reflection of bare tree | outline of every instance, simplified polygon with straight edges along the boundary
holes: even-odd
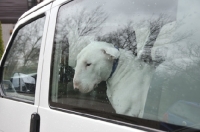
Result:
[[[174,50],[173,52],[172,50],[172,55],[175,51],[177,53],[173,55],[167,60],[171,60],[170,63],[166,63],[165,65],[162,65],[166,68],[164,69],[170,72],[168,73],[181,73],[186,70],[189,69],[194,66],[199,66],[200,64],[200,45],[197,43],[189,43],[189,42],[185,45],[181,44],[177,44]],[[185,75],[193,79],[194,80],[198,80],[198,78],[192,78],[193,75],[192,74],[190,75],[187,73],[185,72],[183,73],[188,75]],[[200,76],[200,71],[196,70],[195,69],[196,73],[199,73]],[[175,49],[178,48],[178,50]]]
[[[80,13],[80,14],[75,17],[71,19],[68,19],[68,22],[73,22],[69,24],[69,28],[73,26],[71,25],[70,24],[75,23],[77,28],[78,34],[80,36],[85,36],[87,35],[97,33],[95,32],[99,31],[100,27],[105,21],[107,18],[107,16],[100,6],[99,6],[89,13],[88,13],[86,9],[83,9]]]
[[[133,22],[129,22],[125,27],[116,31],[110,33],[103,36],[99,36],[98,35],[97,40],[101,41],[105,41],[111,43],[120,48],[131,50],[133,54],[137,56],[137,44],[136,39],[135,30],[133,27]],[[165,24],[170,22],[170,18],[163,14],[161,14],[158,18],[154,18],[140,22],[140,23],[136,26],[141,27],[145,25],[148,25],[149,30],[150,28],[150,33],[147,42],[146,42],[143,50],[144,50],[140,58],[146,62],[152,62],[151,53],[151,49],[153,46],[160,31],[160,30]]]
[[[164,41],[161,42],[161,45],[170,44],[174,44],[184,40],[185,39],[192,35],[189,33],[185,33],[177,34],[177,37],[175,37],[169,41],[165,40],[169,35],[173,33],[181,27],[181,23],[176,23],[172,26],[173,28],[169,27],[165,29],[161,33],[161,29],[166,25],[172,22],[171,17],[165,14],[161,14],[157,17],[153,17],[150,19],[141,21],[137,24],[134,26],[132,21],[127,23],[128,24],[124,27],[115,31],[102,36],[97,36],[96,40],[101,41],[106,41],[106,42],[114,44],[115,46],[120,48],[125,49],[132,51],[133,55],[137,56],[137,46],[138,44],[136,40],[143,34],[139,34],[141,35],[136,37],[136,33],[134,27],[138,29],[145,27],[147,27],[148,30],[149,28],[149,34],[147,39],[144,44],[140,53],[140,59],[147,63],[152,63],[157,65],[163,62],[165,59],[168,48],[164,46],[160,48],[155,51],[155,57],[157,57],[153,60],[151,55],[152,49],[153,48],[156,41],[156,40],[160,39],[162,40],[163,39]]]
[[[97,33],[101,28],[100,27],[105,21],[107,18],[107,16],[100,6],[91,11],[87,11],[85,8],[80,10],[80,11],[73,16],[68,16],[63,18],[63,15],[62,17],[58,17],[58,22],[56,26],[56,33],[55,40],[55,44],[62,49],[61,52],[61,54],[65,56],[68,55],[69,50],[69,46],[73,44],[70,44],[70,40],[68,39],[71,39],[71,41],[75,41],[81,37],[86,36]],[[78,48],[78,44],[77,47],[75,48]]]
[[[146,62],[152,63],[153,62],[157,65],[161,63],[165,60],[166,53],[168,49],[168,48],[163,46],[162,49],[156,51],[156,55],[157,53],[155,60],[152,60],[151,53],[152,52],[151,50],[153,47],[155,43],[155,41],[159,39],[165,41],[162,41],[162,45],[170,44],[174,44],[179,43],[179,42],[189,38],[192,34],[190,32],[176,33],[176,35],[175,36],[171,36],[171,40],[169,41],[164,40],[167,39],[171,34],[175,34],[175,32],[179,30],[183,24],[181,20],[177,23],[173,22],[174,23],[172,25],[172,20],[169,18],[171,17],[164,14],[162,14],[157,18],[148,20],[150,31],[149,37],[144,47],[144,50],[141,56],[141,60],[142,59]],[[170,22],[172,26],[174,24],[175,25],[171,28],[169,27],[165,27],[161,33],[161,28],[164,28],[165,25],[169,24]],[[158,36],[159,34],[159,38]]]
[[[107,18],[107,16],[100,6],[93,10],[88,12],[85,8],[79,11],[79,13],[76,13],[76,15],[68,17],[68,15],[66,18],[60,17],[56,26],[56,33],[57,33],[55,37],[56,39],[56,44],[58,44],[62,46],[62,52],[68,51],[69,42],[69,35],[73,35],[70,37],[79,37],[97,33],[100,29],[100,26],[104,23]],[[76,35],[76,36],[72,36],[74,35]]]
[[[15,72],[19,72],[26,73],[36,72],[38,60],[39,58],[39,54],[41,42],[43,28],[44,22],[44,18],[41,18],[21,28],[18,32],[14,40],[6,61],[5,64],[6,67],[4,72],[8,72],[4,75],[6,75],[9,77],[11,77]]]
[[[132,22],[129,22],[124,28],[120,29],[118,29],[118,30],[111,33],[107,34],[103,36],[98,36],[97,39],[99,41],[103,41],[114,44],[116,47],[124,49],[131,50],[134,55],[137,56],[137,45],[135,32],[133,27]]]
[[[38,30],[39,30],[38,28],[34,26],[34,29],[29,29],[34,32],[31,32],[30,34],[24,33],[27,32],[27,31],[22,30],[18,36],[19,38],[22,37],[24,38],[20,41],[19,41],[15,43],[20,46],[17,47],[17,53],[21,59],[22,57],[23,62],[23,66],[26,66],[36,63],[36,62],[38,58],[40,45],[42,36],[35,35],[39,32]],[[31,36],[33,36],[34,34],[34,37]],[[18,39],[17,37],[16,39]]]
[[[141,59],[145,61],[143,62],[146,62],[151,63],[152,61],[151,52],[151,48],[153,47],[156,40],[160,31],[160,30],[163,26],[171,21],[168,16],[167,16],[163,14],[161,14],[158,18],[154,18],[147,20],[150,31],[149,37],[146,43],[145,44],[142,55],[141,54]]]

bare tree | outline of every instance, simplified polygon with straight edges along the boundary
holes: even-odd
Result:
[[[97,41],[104,41],[112,44],[116,47],[124,49],[131,50],[134,55],[137,56],[137,45],[135,32],[133,27],[132,22],[129,22],[124,28],[120,29],[119,29],[116,31],[110,33],[103,36],[97,36]]]
[[[65,56],[68,56],[69,48],[70,44],[69,39],[73,40],[74,41],[77,39],[75,38],[80,38],[86,36],[97,33],[101,30],[101,26],[106,20],[108,16],[107,15],[103,10],[101,6],[99,6],[94,9],[88,12],[86,8],[81,9],[79,12],[74,15],[70,16],[67,16],[63,18],[63,16],[58,18],[58,22],[56,26],[56,28],[55,45],[59,45],[59,48],[60,46],[62,50],[60,50],[61,54]]]
[[[161,49],[157,49],[156,53],[156,58],[157,59],[153,60],[151,54],[151,50],[153,47],[158,37],[165,38],[167,34],[171,34],[178,29],[181,25],[180,23],[176,23],[176,24],[173,28],[161,33],[161,28],[165,25],[172,22],[171,17],[165,14],[160,14],[158,17],[152,16],[152,18],[145,20],[140,21],[137,25],[133,21],[127,23],[124,27],[111,32],[102,36],[98,36],[97,35],[96,40],[100,41],[104,41],[110,43],[111,43],[117,47],[124,49],[126,49],[132,51],[133,55],[137,56],[137,41],[135,30],[133,24],[134,23],[135,27],[139,28],[146,27],[150,30],[148,38],[144,45],[141,53],[140,54],[140,59],[147,63],[153,64],[157,66],[165,60],[166,54],[168,49],[167,47],[163,47],[161,51]],[[163,46],[165,44],[171,44],[179,42],[187,38],[192,35],[189,33],[183,33],[176,36],[179,36],[168,42],[163,42]]]
[[[162,27],[166,24],[171,22],[172,21],[169,16],[168,16],[164,14],[160,14],[157,18],[152,17],[151,19],[147,20],[148,26],[150,30],[149,36],[147,41],[146,41],[145,45],[143,49],[143,54],[142,52],[141,58],[144,62],[151,63],[153,62],[151,55],[151,49],[154,45],[155,42]],[[162,61],[164,60],[160,60],[158,61]]]
[[[4,72],[8,72],[4,75],[6,75],[9,77],[11,77],[15,72],[19,72],[26,73],[36,72],[39,56],[40,47],[41,43],[42,34],[44,23],[44,18],[41,18],[21,28],[18,32],[13,42],[12,46],[8,55],[7,56],[6,60],[5,65],[8,69],[7,71],[5,68]]]
[[[99,41],[105,41],[109,43],[111,43],[120,48],[125,49],[131,50],[134,55],[137,56],[137,44],[135,30],[133,26],[133,21],[129,22],[128,22],[126,26],[124,28],[118,29],[119,30],[107,34],[103,36],[98,36],[97,39]],[[147,41],[145,44],[141,58],[144,62],[152,62],[151,53],[151,49],[153,46],[160,31],[160,30],[165,24],[170,22],[170,18],[163,14],[162,14],[157,18],[153,18],[153,17],[150,19],[141,21],[141,22],[137,25],[141,27],[145,25],[144,23],[147,23],[150,30],[150,33]]]

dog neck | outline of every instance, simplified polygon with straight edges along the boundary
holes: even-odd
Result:
[[[136,60],[135,55],[134,57],[131,51],[128,51],[123,49],[119,49],[120,54],[119,58],[116,59],[113,63],[112,71],[111,71],[110,75],[107,80],[106,79],[107,84],[111,84],[116,83],[120,80],[118,78],[124,78],[122,77],[126,75],[123,74],[127,74],[129,73],[131,69],[129,68],[131,64],[132,66],[133,64],[133,60],[135,63],[135,58]],[[117,82],[113,81],[116,80],[113,78],[117,78],[117,80],[118,80]],[[119,74],[116,76],[114,75]]]
[[[111,78],[117,67],[118,66],[119,58],[115,59],[114,59],[111,73],[108,79],[106,80],[109,80]]]
[[[114,59],[111,73],[107,80],[107,81],[111,78],[117,67],[118,66],[119,58],[115,59]],[[119,48],[115,46],[115,47],[119,52]]]

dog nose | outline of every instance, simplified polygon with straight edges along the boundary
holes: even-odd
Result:
[[[73,83],[74,89],[79,89],[80,85],[80,82],[78,81],[74,81]]]

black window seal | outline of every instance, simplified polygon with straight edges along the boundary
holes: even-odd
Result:
[[[120,115],[108,113],[104,114],[103,112],[97,111],[90,109],[85,109],[77,107],[73,109],[74,108],[69,109],[64,107],[69,105],[56,103],[51,101],[49,104],[51,109],[63,112],[70,114],[73,114],[97,120],[105,121],[106,122],[116,124],[122,126],[130,127],[133,128],[150,132],[156,132],[161,131],[155,128],[142,125],[138,124],[130,123],[124,122],[126,121],[119,120],[120,117],[125,115]],[[128,117],[130,118],[134,118],[135,123],[136,122],[140,121],[144,122],[148,122],[153,123],[158,125],[159,123],[159,122],[151,120],[144,119],[133,117]],[[97,114],[89,114],[91,113],[99,113]],[[119,118],[118,119],[114,118],[114,116]],[[88,111],[90,112],[85,112]],[[101,115],[106,115],[104,116]],[[109,117],[108,119],[108,115]]]
[[[12,100],[20,102],[22,102],[34,105],[35,100],[35,96],[33,101],[32,101],[25,99],[15,97],[11,97],[7,96],[6,95],[2,88],[2,79],[4,67],[5,62],[7,58],[8,53],[10,50],[13,44],[13,42],[15,39],[20,29],[21,29],[25,26],[35,21],[40,18],[42,18],[46,16],[46,12],[44,12],[40,14],[35,17],[32,18],[28,20],[24,23],[18,26],[14,33],[13,34],[11,39],[8,45],[6,50],[3,52],[6,52],[1,61],[0,70],[0,86],[1,84],[0,89],[0,97],[3,98]],[[44,25],[45,27],[45,22]]]
[[[193,128],[185,126],[180,126],[172,124],[166,123],[167,122],[158,121],[142,118],[133,117],[122,115],[117,114],[113,113],[108,113],[95,110],[82,108],[78,107],[71,106],[66,104],[57,103],[50,101],[49,104],[51,109],[63,112],[70,114],[72,114],[89,118],[96,120],[104,121],[106,122],[128,127],[145,131],[151,132],[170,131],[174,131],[178,132],[183,130],[198,131],[200,130]]]
[[[9,99],[15,101],[26,103],[33,105],[34,105],[34,101],[32,101],[25,99],[14,97],[4,96],[1,98]]]
[[[2,88],[2,85],[0,83],[0,97],[2,97],[2,99],[5,95],[5,94]]]

